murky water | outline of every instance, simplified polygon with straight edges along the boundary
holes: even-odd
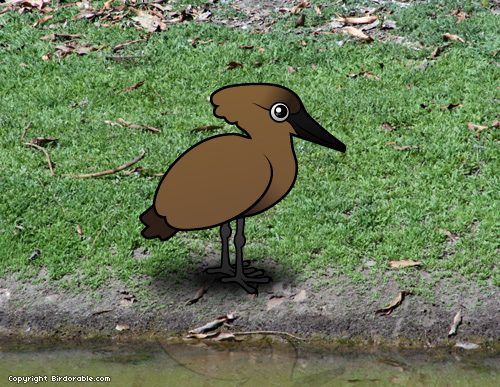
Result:
[[[382,350],[374,348],[357,349],[334,346],[312,347],[305,344],[289,343],[277,344],[267,340],[252,344],[237,342],[221,344],[200,343],[182,344],[159,340],[140,345],[128,343],[107,342],[95,343],[0,343],[0,386],[15,385],[16,380],[23,385],[34,385],[34,378],[23,384],[27,377],[41,377],[37,385],[94,386],[284,386],[480,386],[500,386],[500,355],[487,351],[455,349],[407,350]],[[97,377],[110,378],[108,382],[96,382]]]

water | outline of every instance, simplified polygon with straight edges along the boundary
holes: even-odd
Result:
[[[423,350],[382,350],[375,348],[350,348],[333,345],[313,346],[300,343],[277,343],[264,339],[259,342],[206,343],[202,342],[184,343],[175,343],[165,340],[152,341],[146,344],[110,342],[51,343],[44,342],[32,343],[20,342],[0,343],[0,386],[15,385],[14,377],[42,377],[36,385],[90,386],[263,386],[384,386],[500,386],[500,355],[491,351],[469,350],[450,348]],[[105,382],[89,381],[91,377],[107,377],[111,381]],[[66,381],[65,377],[82,377],[85,381]],[[22,378],[19,385],[34,385],[33,379],[25,384]]]

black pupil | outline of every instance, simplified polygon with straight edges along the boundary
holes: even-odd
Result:
[[[275,109],[275,113],[276,117],[280,118],[284,118],[285,117],[287,113],[286,108],[284,105],[278,105]]]

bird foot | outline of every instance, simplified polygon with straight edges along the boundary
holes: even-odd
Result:
[[[235,282],[241,286],[247,293],[252,294],[257,294],[258,292],[257,288],[253,287],[248,283],[253,283],[257,284],[261,283],[263,284],[268,283],[273,280],[269,277],[259,276],[260,277],[254,276],[248,276],[243,274],[241,275],[236,275],[229,277],[221,278],[221,282],[227,283],[228,282]],[[261,270],[256,270],[261,272]]]

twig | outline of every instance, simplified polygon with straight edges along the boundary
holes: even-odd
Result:
[[[48,165],[49,163],[49,168],[52,174],[54,174],[53,167],[50,157],[46,149],[38,145],[31,143],[22,143],[25,145],[31,146],[41,150],[45,153],[47,159]]]
[[[31,125],[32,123],[33,122],[29,122],[23,133],[22,138],[21,136],[21,140],[22,142],[24,138],[27,132],[27,131]]]
[[[153,88],[154,93],[161,99],[164,104],[165,102],[165,101],[163,97]]]
[[[101,234],[105,227],[108,222],[109,222],[116,212],[118,208],[118,206],[111,215],[106,221],[103,225],[101,229],[95,238],[89,251],[87,255],[87,260],[92,251],[96,242],[96,241]]]
[[[142,149],[142,154],[140,155],[136,158],[128,163],[116,168],[109,170],[95,173],[87,174],[76,175],[68,174],[63,174],[62,176],[74,177],[75,178],[80,178],[97,177],[112,174],[118,172],[127,168],[136,163],[140,160],[145,156],[145,151],[146,150]]]
[[[230,332],[231,334],[236,335],[243,335],[262,334],[282,335],[286,335],[290,337],[294,338],[298,340],[306,340],[308,339],[298,337],[286,332],[278,331],[251,331],[247,332]]]

